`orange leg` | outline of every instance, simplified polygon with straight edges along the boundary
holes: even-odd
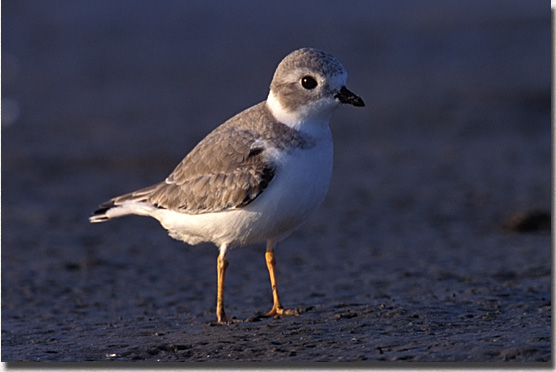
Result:
[[[266,259],[267,266],[269,273],[270,279],[273,295],[273,306],[271,310],[265,316],[284,315],[297,315],[298,313],[296,310],[284,309],[280,302],[277,287],[276,281],[275,270],[276,261],[274,255],[274,242],[269,240],[267,243],[267,250],[265,255]]]
[[[225,257],[227,246],[223,244],[220,248],[220,253],[217,259],[217,302],[216,311],[217,319],[219,323],[224,323],[228,324],[232,322],[226,315],[224,309],[224,292],[225,272],[229,264],[228,260]]]

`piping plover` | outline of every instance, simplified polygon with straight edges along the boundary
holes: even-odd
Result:
[[[192,245],[209,241],[220,247],[217,262],[217,318],[220,323],[231,322],[224,312],[224,289],[225,273],[228,266],[227,252],[231,247],[266,241],[266,259],[273,295],[273,307],[266,315],[291,315],[296,311],[286,309],[281,305],[276,284],[274,249],[277,243],[298,227],[319,207],[327,191],[332,170],[333,145],[329,122],[332,112],[342,104],[364,106],[363,100],[346,88],[347,73],[341,63],[328,53],[310,48],[303,48],[290,53],[279,64],[274,74],[267,99],[229,119],[206,136],[181,162],[163,182],[112,199],[102,204],[90,218],[90,222],[101,222],[129,214],[148,216],[156,218],[172,237]]]

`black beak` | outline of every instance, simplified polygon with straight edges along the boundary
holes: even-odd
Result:
[[[360,107],[366,106],[361,98],[350,91],[344,86],[340,90],[335,97],[339,99],[341,101],[340,102],[349,104]]]

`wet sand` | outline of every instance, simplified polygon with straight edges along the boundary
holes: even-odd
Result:
[[[55,7],[43,2],[19,1],[3,3],[2,91],[2,361],[150,361],[286,362],[349,361],[546,362],[551,360],[551,240],[550,9],[527,2],[502,1],[482,2],[432,1],[425,7],[410,1],[397,8],[389,1],[343,3],[319,2],[262,7],[257,1],[213,8],[207,4],[139,1],[133,3],[61,1]],[[328,196],[319,211],[299,230],[277,247],[278,283],[284,305],[301,309],[299,317],[260,318],[273,305],[262,244],[231,250],[226,287],[227,313],[239,320],[229,327],[214,324],[217,249],[211,245],[189,246],[171,239],[155,220],[131,217],[97,225],[88,224],[89,213],[110,197],[161,181],[205,134],[232,115],[264,99],[276,64],[291,50],[309,45],[333,53],[349,71],[348,86],[366,100],[366,109],[340,108],[331,121],[335,144],[334,172]]]

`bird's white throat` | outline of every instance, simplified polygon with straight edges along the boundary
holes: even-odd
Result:
[[[271,89],[267,98],[266,103],[267,106],[276,120],[293,128],[307,133],[318,132],[328,126],[331,115],[337,105],[334,101],[324,102],[315,102],[305,106],[301,106],[300,109],[294,111],[290,111],[284,108],[279,99]]]

